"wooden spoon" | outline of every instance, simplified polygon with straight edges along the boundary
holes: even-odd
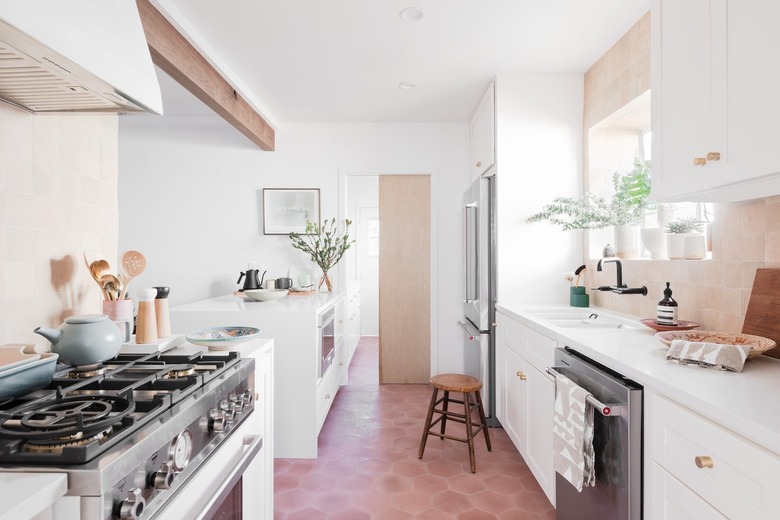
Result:
[[[145,270],[146,262],[144,255],[137,251],[129,250],[122,254],[120,261],[120,270],[124,278],[124,290],[118,299],[124,299],[126,295],[129,284],[132,279],[140,275]]]

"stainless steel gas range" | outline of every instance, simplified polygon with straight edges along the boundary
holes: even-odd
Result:
[[[60,507],[63,512],[53,518],[95,520],[174,518],[185,512],[178,499],[212,458],[218,457],[234,436],[241,435],[241,460],[227,460],[231,476],[213,475],[218,481],[201,484],[195,494],[206,495],[197,509],[200,518],[212,518],[240,485],[241,472],[262,447],[262,436],[245,436],[243,425],[255,410],[254,359],[241,359],[239,352],[213,353],[178,349],[169,353],[145,355],[121,355],[101,365],[76,369],[64,366],[47,387],[0,405],[0,472],[67,473],[69,490],[63,500],[73,507]]]

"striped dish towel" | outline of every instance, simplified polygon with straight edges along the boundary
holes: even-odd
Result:
[[[554,469],[573,485],[580,493],[584,486],[595,486],[595,478],[593,438],[593,407],[586,402],[586,397],[590,394],[563,375],[556,374],[556,393],[554,411],[553,440],[554,460]]]
[[[750,346],[742,345],[733,345],[698,342],[692,342],[681,340],[673,340],[665,359],[672,361],[676,361],[682,364],[690,364],[719,370],[741,372],[750,350]]]

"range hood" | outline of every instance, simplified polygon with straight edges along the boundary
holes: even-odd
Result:
[[[135,0],[0,0],[0,100],[36,113],[89,112],[149,112],[162,114],[161,93]]]

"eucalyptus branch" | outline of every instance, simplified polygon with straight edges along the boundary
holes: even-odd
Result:
[[[293,232],[289,234],[293,247],[302,251],[310,256],[311,261],[317,264],[325,274],[339,262],[343,255],[355,241],[349,239],[349,226],[353,223],[349,219],[345,219],[345,230],[343,235],[339,234],[336,218],[325,220],[322,226],[307,220],[304,235]]]

